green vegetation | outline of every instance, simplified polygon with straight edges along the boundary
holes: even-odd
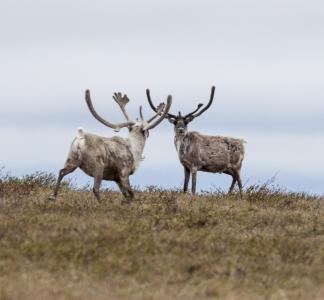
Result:
[[[0,182],[0,299],[215,299],[324,299],[324,198],[286,192],[274,187],[254,186],[247,189],[242,200],[235,194],[230,196],[220,193],[208,193],[194,197],[180,193],[151,187],[136,193],[135,200],[131,205],[120,205],[121,193],[107,190],[102,193],[102,204],[98,204],[90,191],[73,189],[67,183],[62,187],[57,202],[49,202],[47,198],[55,179],[52,175],[38,173],[21,179],[2,175]]]

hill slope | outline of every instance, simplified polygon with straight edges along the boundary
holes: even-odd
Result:
[[[150,188],[143,192],[137,192],[135,201],[130,205],[120,206],[121,194],[106,190],[102,195],[103,204],[96,203],[91,191],[70,189],[68,185],[62,188],[58,200],[54,203],[47,200],[54,179],[51,175],[37,174],[20,179],[5,176],[0,182],[0,299],[213,299],[324,299],[324,201],[318,197],[283,192],[265,187],[252,187],[247,190],[242,200],[236,195],[208,194],[193,197],[176,192]]]

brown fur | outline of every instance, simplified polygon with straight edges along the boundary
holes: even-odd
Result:
[[[244,155],[244,140],[227,137],[217,136],[211,136],[203,135],[197,132],[187,132],[187,125],[195,118],[199,116],[209,108],[213,101],[215,90],[214,85],[211,89],[210,99],[207,105],[199,104],[193,112],[182,116],[180,112],[176,115],[168,113],[167,117],[170,123],[174,124],[175,136],[175,144],[181,164],[184,166],[184,171],[185,177],[183,190],[187,193],[190,174],[192,174],[192,193],[195,194],[196,190],[196,179],[197,171],[202,171],[214,173],[224,173],[230,175],[233,179],[229,192],[232,192],[236,181],[242,194],[242,185],[240,176],[240,172]],[[148,88],[146,91],[148,101],[151,108],[155,111],[157,110],[152,101]]]
[[[182,133],[176,132],[175,139],[175,145],[178,151],[179,160],[184,167],[185,177],[184,188],[184,192],[187,192],[190,173],[193,174],[192,192],[195,193],[196,189],[195,184],[197,171],[201,171],[215,173],[224,173],[232,176],[233,180],[229,191],[231,193],[237,180],[240,189],[241,191],[242,187],[240,176],[240,170],[242,165],[242,161],[244,157],[244,140],[218,136],[211,136],[203,135],[197,132],[190,132]]]

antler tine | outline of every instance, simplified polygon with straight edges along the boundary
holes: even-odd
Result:
[[[157,112],[157,110],[153,103],[151,99],[150,92],[150,90],[148,89],[146,89],[146,93],[148,101],[150,106],[154,112]]]
[[[208,109],[211,105],[213,101],[215,92],[215,86],[212,86],[211,91],[210,99],[208,103],[202,110],[195,114],[193,114],[189,117],[194,118],[195,118],[199,116]]]
[[[150,92],[150,90],[148,89],[146,89],[146,93],[149,104],[153,111],[157,112],[157,108],[154,105],[151,99]],[[166,117],[168,118],[172,118],[176,119],[177,117],[178,116],[168,113]],[[154,116],[153,118],[155,118]]]
[[[149,130],[155,127],[160,123],[161,123],[164,118],[167,117],[169,109],[170,109],[172,102],[172,97],[170,94],[167,99],[167,104],[161,103],[156,110],[156,114],[153,118],[149,119],[152,120],[157,116],[159,115],[159,117],[156,121],[152,122],[149,122],[147,126],[143,129],[145,130]]]
[[[158,117],[158,114],[155,114],[154,116],[147,120],[147,123],[150,123],[151,122]]]
[[[129,102],[129,99],[126,94],[123,97],[121,92],[118,92],[113,94],[113,98],[115,101],[119,106],[127,121],[131,121],[125,109],[126,104]]]
[[[187,115],[184,116],[184,118],[190,117],[192,115],[198,111],[203,105],[201,102],[200,104],[198,104],[197,108],[192,112],[187,114]]]
[[[115,124],[109,122],[104,119],[98,115],[93,106],[90,95],[90,91],[86,89],[85,94],[85,99],[88,107],[91,113],[94,117],[96,119],[103,124],[108,127],[109,127],[118,131],[120,129],[124,127],[126,127],[134,125],[134,122],[131,121],[123,123]]]
[[[139,112],[141,120],[141,121],[145,121],[144,120],[142,109],[142,106],[139,107]]]
[[[157,108],[157,112],[154,116],[147,120],[147,123],[149,123],[158,117],[162,112],[165,106],[165,104],[164,103],[160,103]]]

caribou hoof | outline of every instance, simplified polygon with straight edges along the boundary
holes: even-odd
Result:
[[[56,201],[56,197],[54,195],[50,195],[48,198],[48,200],[52,201]]]

